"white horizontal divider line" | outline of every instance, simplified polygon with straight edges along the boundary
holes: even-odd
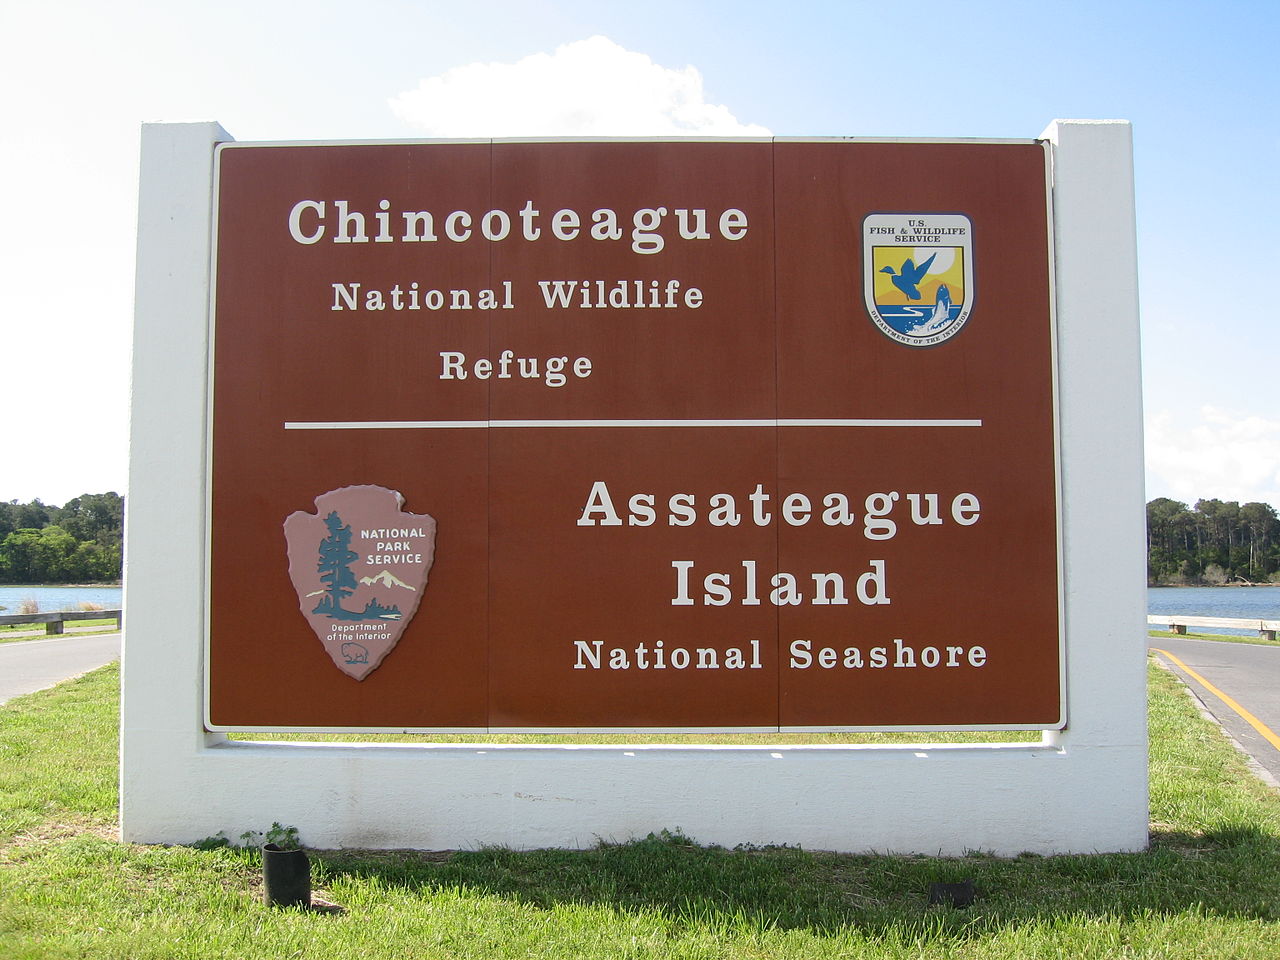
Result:
[[[283,428],[288,430],[429,429],[499,429],[538,428],[731,427],[916,427],[969,428],[982,426],[982,419],[870,419],[801,418],[797,419],[700,419],[484,420],[400,421],[286,421]]]

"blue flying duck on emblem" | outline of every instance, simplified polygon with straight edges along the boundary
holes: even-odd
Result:
[[[896,275],[891,266],[882,267],[881,272],[890,274],[893,284],[911,300],[918,300],[922,298],[917,286],[927,273],[937,254],[933,254],[919,266],[915,265],[911,258],[907,258]]]

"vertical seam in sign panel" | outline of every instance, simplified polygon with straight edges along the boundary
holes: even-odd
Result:
[[[493,473],[492,466],[494,430],[485,429],[485,486],[486,528],[485,532],[486,552],[484,620],[485,680],[484,727],[487,733],[493,726],[492,670],[493,534]],[[494,140],[487,141],[488,190],[486,208],[493,209],[495,152]],[[487,379],[485,389],[485,420],[492,421],[493,382]],[[486,315],[486,356],[493,357],[493,320]],[[491,290],[494,273],[495,244],[489,243],[487,284]]]
[[[772,289],[772,316],[774,332],[773,387],[773,400],[775,421],[781,417],[780,362],[782,343],[782,325],[779,313],[778,288],[779,233],[777,219],[778,212],[776,166],[777,138],[770,142],[769,161],[771,241],[770,245]],[[774,606],[774,638],[773,653],[775,660],[774,724],[777,730],[781,730],[783,683],[781,620],[783,611],[780,606]],[[782,426],[774,422],[774,457],[775,497],[781,492],[781,448]],[[774,569],[779,571],[781,563],[781,542],[782,530],[781,511],[777,510],[774,528]]]

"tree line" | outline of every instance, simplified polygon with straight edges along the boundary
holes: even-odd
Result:
[[[61,507],[43,504],[38,498],[28,503],[0,502],[0,583],[13,584],[118,582],[121,578],[124,498],[114,492],[99,494],[85,494],[69,501]]]
[[[1200,499],[1192,506],[1167,498],[1156,498],[1147,504],[1148,583],[1154,584],[1222,584],[1232,582],[1280,582],[1280,519],[1275,508],[1265,503]],[[44,504],[38,499],[25,503],[0,501],[0,584],[119,582],[121,577],[124,498],[114,492],[81,495],[60,507]]]
[[[1148,581],[1151,585],[1218,585],[1234,582],[1280,582],[1280,519],[1275,508],[1265,503],[1251,502],[1242,505],[1235,501],[1199,500],[1190,508],[1184,503],[1167,498],[1157,498],[1147,503]]]

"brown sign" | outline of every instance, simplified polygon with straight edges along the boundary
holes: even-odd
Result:
[[[598,142],[225,146],[218,151],[208,721],[212,728],[426,729],[743,728],[1050,728],[1064,725],[1046,153],[1039,143],[753,142]],[[345,489],[380,489],[383,506],[341,507]],[[339,597],[335,583],[382,575],[389,576]]]

